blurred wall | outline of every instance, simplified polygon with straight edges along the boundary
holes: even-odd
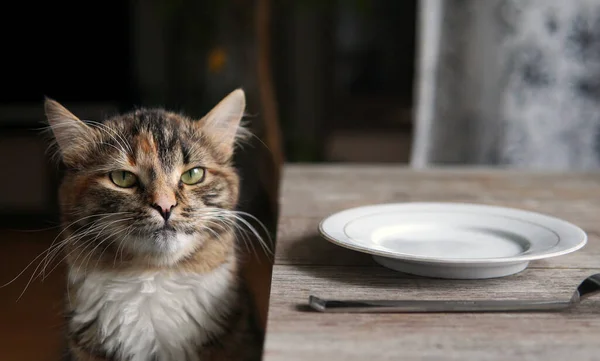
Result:
[[[422,0],[420,4],[416,131],[412,159],[412,166],[421,167],[448,164],[481,164],[543,170],[596,170],[600,164],[600,1],[596,0],[488,0]]]

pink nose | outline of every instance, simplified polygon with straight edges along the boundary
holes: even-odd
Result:
[[[171,210],[177,205],[174,194],[167,195],[169,194],[159,194],[154,197],[154,202],[151,206],[158,211],[165,220],[168,220],[171,214]]]

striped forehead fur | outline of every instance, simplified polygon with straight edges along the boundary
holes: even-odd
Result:
[[[230,109],[238,110],[238,117],[242,116],[238,106],[230,106],[223,109],[216,108],[199,121],[183,115],[161,109],[142,108],[98,122],[94,121],[82,121],[56,102],[48,100],[46,106],[48,117],[67,169],[60,192],[63,222],[75,223],[78,229],[65,232],[73,235],[67,239],[77,256],[77,246],[87,242],[99,244],[94,248],[81,250],[89,258],[97,258],[95,264],[109,264],[101,258],[108,259],[118,252],[132,263],[148,263],[148,257],[159,257],[154,264],[165,264],[165,258],[174,266],[173,254],[136,254],[156,247],[158,253],[163,252],[166,246],[143,243],[140,238],[153,238],[152,230],[159,221],[151,199],[161,192],[173,192],[176,203],[170,225],[181,240],[191,237],[195,239],[187,248],[173,251],[185,258],[196,252],[201,252],[204,244],[212,238],[223,235],[227,238],[234,223],[225,216],[235,208],[239,190],[239,178],[230,162],[236,137],[231,134],[244,134]],[[134,189],[120,189],[110,182],[109,173],[118,170],[130,171],[138,177],[138,183]],[[179,181],[180,175],[192,167],[202,167],[206,181],[189,187]],[[233,251],[233,243],[220,240],[219,246]],[[155,242],[178,242],[166,239]],[[214,247],[203,247],[214,253]],[[115,263],[115,267],[123,267],[124,264]],[[76,258],[70,257],[71,262],[77,262]],[[89,232],[83,235],[81,230]],[[138,242],[129,242],[132,238]]]
[[[235,143],[249,134],[239,125],[246,105],[243,91],[235,90],[204,117],[197,120],[167,110],[142,108],[100,121],[82,121],[54,100],[46,100],[46,113],[66,170],[59,192],[62,220],[65,227],[61,233],[62,239],[51,251],[52,258],[62,251],[69,270],[67,314],[69,351],[74,360],[125,361],[143,361],[258,360],[261,354],[262,336],[255,327],[248,294],[239,274],[237,206],[240,179],[231,162]],[[115,180],[114,175],[131,175],[135,181],[126,185]],[[182,176],[192,171],[199,176],[193,183]]]

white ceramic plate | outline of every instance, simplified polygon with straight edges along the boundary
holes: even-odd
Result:
[[[537,213],[515,209],[482,205],[454,203],[398,203],[367,206],[349,209],[332,215],[321,222],[319,229],[322,235],[331,242],[340,246],[373,255],[375,261],[384,266],[401,272],[437,278],[474,279],[501,277],[517,273],[525,269],[530,261],[563,255],[581,249],[587,243],[587,235],[582,229],[564,220]]]

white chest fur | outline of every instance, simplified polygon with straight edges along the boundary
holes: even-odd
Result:
[[[98,327],[100,341],[108,352],[116,352],[119,358],[134,361],[147,361],[154,355],[161,361],[197,360],[195,354],[202,343],[221,332],[224,317],[234,301],[233,275],[230,269],[231,264],[226,264],[208,274],[180,273],[142,272],[123,275],[95,272],[85,275],[70,274],[71,282],[82,282],[77,291],[77,299],[73,323],[82,324],[95,320]]]

